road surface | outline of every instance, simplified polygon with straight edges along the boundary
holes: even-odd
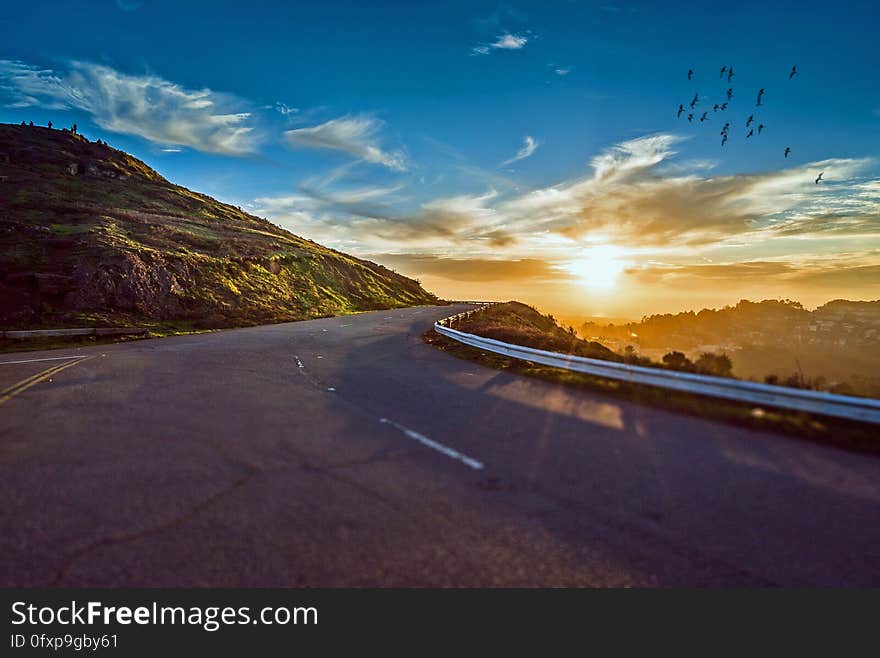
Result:
[[[0,355],[0,467],[0,586],[707,586],[880,585],[880,459],[623,402],[477,366],[423,344],[419,336],[437,319],[464,309],[460,306],[417,308],[87,348]]]

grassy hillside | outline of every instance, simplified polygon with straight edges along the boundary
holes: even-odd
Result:
[[[198,327],[226,327],[308,318],[331,314],[437,302],[419,283],[377,264],[331,250],[217,200],[170,183],[144,163],[123,152],[64,131],[38,127],[0,124],[0,324],[7,328],[146,323],[183,323]]]
[[[621,357],[606,347],[596,342],[581,339],[575,334],[560,327],[552,316],[543,315],[533,308],[523,303],[513,301],[490,307],[458,322],[454,328],[469,333],[528,347],[594,358],[616,361],[623,361]]]

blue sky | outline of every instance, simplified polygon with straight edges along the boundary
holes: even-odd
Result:
[[[879,12],[873,3],[741,3],[488,2],[177,2],[109,0],[85,3],[51,2],[17,6],[0,19],[0,121],[77,122],[82,132],[133,153],[176,182],[243,206],[307,237],[393,265],[448,296],[483,291],[540,302],[573,313],[629,314],[735,301],[741,296],[797,296],[815,304],[833,296],[880,297],[880,167],[880,91],[875,31]],[[674,112],[697,92],[699,99],[693,124]],[[767,126],[762,134],[745,139],[748,114]],[[730,86],[735,94],[726,112],[711,111]],[[721,65],[734,65],[731,84],[718,77]],[[729,142],[722,148],[720,130],[729,120]],[[757,90],[766,88],[762,108],[754,107]],[[812,183],[821,169],[827,185]]]

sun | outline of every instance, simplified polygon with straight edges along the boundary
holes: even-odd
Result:
[[[626,267],[626,263],[620,259],[624,252],[621,248],[611,245],[603,245],[590,248],[578,258],[567,262],[563,268],[578,279],[579,283],[585,287],[597,291],[612,291],[616,286],[620,275]]]

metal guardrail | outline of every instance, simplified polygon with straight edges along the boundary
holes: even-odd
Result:
[[[124,335],[144,334],[148,330],[144,328],[75,328],[73,329],[22,330],[0,331],[0,338],[13,339],[43,338],[48,337]]]
[[[459,331],[451,327],[457,320],[467,317],[492,304],[486,305],[442,319],[434,324],[435,331],[458,342],[487,351],[518,359],[611,379],[733,400],[771,407],[800,411],[873,423],[880,423],[880,400],[798,389],[721,377],[680,372],[558,353],[516,345]]]

